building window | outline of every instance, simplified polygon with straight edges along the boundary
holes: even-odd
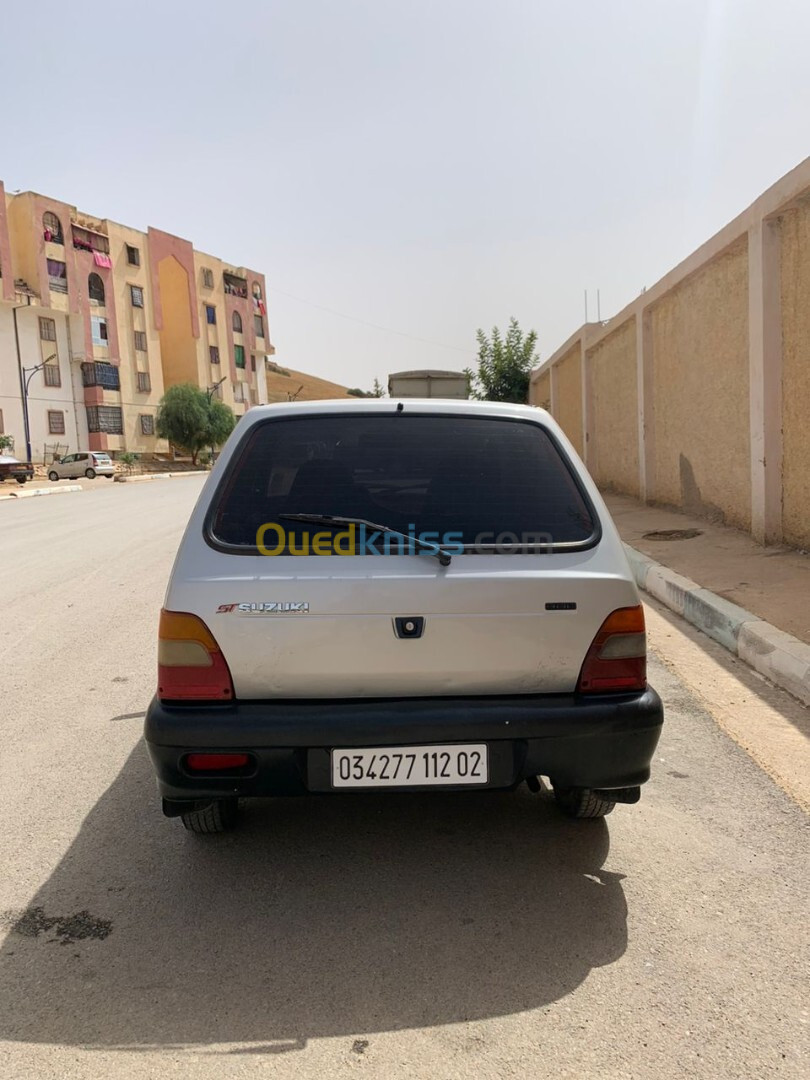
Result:
[[[202,271],[203,285],[207,288],[213,288],[214,284],[214,278],[213,271],[208,268],[203,268]]]
[[[89,433],[97,433],[102,432],[112,434],[123,434],[123,423],[122,410],[119,406],[86,406],[88,429]]]
[[[88,292],[90,301],[101,305],[105,305],[105,290],[103,282],[99,275],[95,273],[91,273],[88,278]]]
[[[95,316],[91,316],[91,333],[92,341],[94,345],[106,347],[108,344],[108,335],[106,318]]]
[[[48,424],[49,434],[54,434],[65,435],[65,419],[64,412],[60,411],[48,410]]]
[[[215,346],[209,346],[209,353],[210,363],[213,365],[220,365],[220,360],[219,349]]]
[[[147,372],[139,372],[137,374],[137,388],[139,392],[149,392],[151,389],[151,383],[150,374]]]
[[[126,244],[126,250],[127,260],[130,265],[136,266],[140,266],[140,259],[139,248]]]
[[[46,363],[43,367],[44,382],[46,386],[57,387],[61,387],[61,374],[58,364]]]
[[[241,382],[235,382],[233,388],[234,401],[237,403],[242,403],[246,402],[247,398],[245,391],[245,385]]]
[[[61,223],[58,217],[53,212],[46,212],[43,216],[44,239],[49,242],[60,244],[64,245],[64,240]]]
[[[258,282],[254,282],[252,289],[253,296],[256,301],[262,300],[262,292],[260,284]]]
[[[264,326],[263,319],[261,315],[254,315],[254,328],[256,336],[260,338],[264,338]]]
[[[49,280],[49,287],[51,291],[58,292],[67,293],[68,290],[67,285],[66,264],[60,261],[49,259],[47,261],[47,269]]]
[[[131,302],[133,307],[144,308],[144,296],[142,287],[130,285]]]
[[[216,308],[212,305],[205,305],[206,316],[206,320],[208,324],[212,325],[216,324]]]
[[[134,337],[135,349],[138,351],[147,352],[147,337],[146,332],[136,330],[134,333]]]
[[[154,434],[154,416],[150,414],[140,414],[140,423],[141,433],[144,435],[150,436]]]
[[[241,315],[238,311],[234,311],[232,318],[232,325],[234,333],[243,333],[243,327]]]
[[[235,366],[238,368],[245,369],[245,350],[243,346],[239,345],[235,345],[234,350]]]
[[[45,317],[39,317],[40,340],[56,342],[56,329],[55,320]]]
[[[256,370],[256,359],[255,354],[251,354],[251,365],[250,363],[251,372],[255,372]]]
[[[82,376],[82,382],[85,387],[91,387],[98,386],[108,390],[120,390],[120,377],[118,367],[107,362],[85,362],[81,364]]]

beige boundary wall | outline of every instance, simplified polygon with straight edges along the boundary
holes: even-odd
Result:
[[[532,374],[529,401],[538,406],[547,402],[600,486],[748,530],[760,542],[810,547],[810,157],[765,192],[754,204],[607,323],[586,323]]]

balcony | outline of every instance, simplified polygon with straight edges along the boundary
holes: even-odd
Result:
[[[106,390],[120,390],[120,382],[119,369],[114,365],[98,362],[84,362],[81,366],[83,387],[100,387]]]
[[[234,295],[244,298],[248,298],[248,285],[247,280],[231,273],[223,272],[223,284],[225,293],[229,295]]]
[[[107,236],[84,227],[78,226],[74,224],[72,227],[72,240],[74,249],[109,255],[109,240]]]

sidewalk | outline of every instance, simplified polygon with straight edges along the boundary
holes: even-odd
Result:
[[[609,494],[604,497],[624,541],[629,547],[630,560],[639,585],[778,684],[810,705],[810,556],[786,547],[761,547],[744,533],[677,512],[644,505],[628,497]],[[656,538],[652,533],[684,533],[685,537]]]

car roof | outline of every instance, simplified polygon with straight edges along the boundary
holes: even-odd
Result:
[[[489,416],[507,418],[538,420],[549,420],[549,414],[543,409],[522,404],[456,399],[392,397],[383,399],[327,400],[300,402],[284,402],[252,407],[243,419],[252,424],[271,417],[302,415],[341,415],[409,413],[451,415]]]

